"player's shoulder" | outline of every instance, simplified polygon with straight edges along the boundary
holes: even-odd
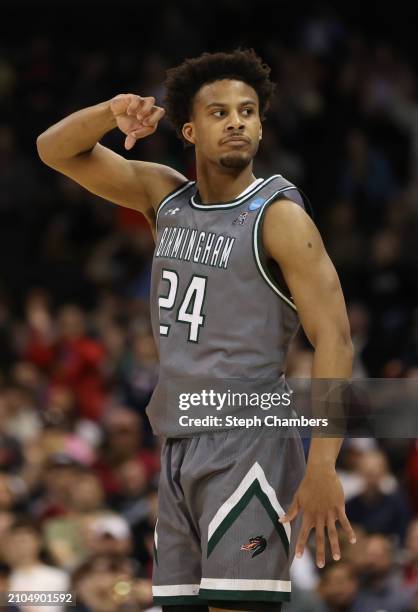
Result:
[[[181,173],[169,166],[157,163],[136,161],[134,159],[132,163],[133,170],[138,177],[144,180],[144,174],[146,174],[146,188],[149,201],[154,211],[158,210],[163,202],[170,197],[181,191],[186,186],[188,186],[192,183]]]
[[[276,239],[278,231],[283,238],[285,233],[288,238],[292,236],[301,235],[312,230],[315,225],[313,221],[313,211],[309,200],[302,190],[290,180],[280,174],[276,174],[269,178],[273,185],[270,197],[266,200],[264,208],[261,212],[263,218],[262,222],[264,239],[271,235]],[[286,232],[283,232],[283,228],[286,228]]]
[[[300,203],[291,198],[291,194],[287,197],[278,197],[272,200],[270,205],[265,212],[265,223],[271,222],[280,223],[286,222],[286,227],[290,224],[305,224],[312,222],[310,217]]]
[[[313,208],[310,201],[302,189],[297,185],[287,178],[280,174],[272,175],[268,180],[272,182],[272,188],[273,192],[268,200],[264,213],[266,218],[268,212],[270,216],[274,215],[299,218],[303,219],[307,217],[313,220],[314,216]]]

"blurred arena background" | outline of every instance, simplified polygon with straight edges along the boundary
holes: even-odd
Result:
[[[53,123],[73,111],[126,92],[155,96],[161,104],[165,69],[199,53],[251,45],[271,65],[279,94],[270,112],[256,167],[257,177],[279,172],[302,188],[312,202],[317,224],[341,278],[356,351],[354,377],[418,377],[418,58],[413,4],[363,3],[217,2],[66,2],[55,3],[1,2],[0,40],[0,590],[75,589],[78,599],[77,612],[114,612],[151,608],[150,584],[158,475],[158,442],[152,438],[144,412],[159,370],[149,324],[148,299],[153,239],[141,215],[100,200],[44,166],[36,156],[35,137]],[[418,612],[418,445],[415,439],[393,441],[362,439],[345,442],[338,464],[347,499],[347,514],[357,530],[358,545],[348,547],[341,561],[318,571],[308,553],[293,566],[294,601],[285,612]],[[164,121],[156,134],[138,143],[128,156],[169,164],[194,179],[193,157]],[[309,377],[312,353],[303,335],[298,336],[289,359],[289,375]],[[103,142],[123,155],[123,136],[115,130]]]

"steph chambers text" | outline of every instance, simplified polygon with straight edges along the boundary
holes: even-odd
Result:
[[[234,428],[239,427],[245,428],[262,427],[305,427],[309,426],[316,427],[328,427],[328,418],[307,418],[303,416],[297,417],[282,418],[275,415],[267,415],[262,417],[256,416],[242,418],[234,415],[223,416],[208,415],[203,417],[191,417],[187,415],[183,415],[179,417],[179,423],[181,427],[223,428],[228,427]]]

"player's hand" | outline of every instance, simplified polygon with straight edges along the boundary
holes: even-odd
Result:
[[[125,148],[128,150],[132,148],[138,139],[144,138],[155,132],[161,119],[165,115],[165,110],[161,107],[155,106],[155,97],[143,97],[132,94],[121,94],[114,97],[110,102],[110,107],[119,128],[126,136],[125,143]]]
[[[303,513],[302,524],[297,542],[295,551],[296,557],[302,557],[311,529],[314,528],[316,533],[316,564],[321,568],[325,563],[325,528],[326,528],[333,558],[336,562],[341,556],[338,536],[335,523],[338,519],[350,542],[354,544],[357,539],[345,512],[345,503],[343,490],[335,470],[330,468],[326,471],[322,468],[316,468],[307,471],[296,492],[288,511],[278,520],[282,523],[292,521],[301,510]]]

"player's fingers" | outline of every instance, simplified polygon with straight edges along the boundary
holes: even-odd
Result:
[[[309,535],[313,525],[311,521],[304,517],[296,545],[295,550],[295,554],[298,558],[302,557]]]
[[[299,511],[300,507],[297,498],[294,498],[291,503],[291,504],[286,513],[282,515],[279,519],[279,522],[284,523],[290,522],[291,521],[295,518]]]
[[[328,537],[330,544],[331,551],[334,561],[338,561],[341,557],[339,542],[337,530],[335,524],[335,516],[330,516],[327,521],[327,529]]]
[[[316,547],[316,560],[318,568],[323,568],[325,564],[325,541],[324,526],[324,522],[322,518],[318,518],[315,525]]]
[[[129,103],[126,110],[127,114],[131,116],[136,116],[137,112],[141,105],[142,99],[140,96],[134,95],[129,95]]]
[[[153,126],[143,126],[136,129],[131,132],[130,133],[131,136],[135,138],[135,140],[136,140],[147,137],[155,132],[157,128],[157,125]]]
[[[165,114],[165,109],[161,107],[154,106],[149,114],[142,120],[142,124],[150,127],[158,124],[158,123],[162,118]]]
[[[338,512],[338,519],[349,540],[350,543],[355,544],[356,542],[356,536],[354,531],[346,515],[344,508],[341,508]]]
[[[151,96],[152,97],[145,97],[141,99],[141,103],[140,108],[137,109],[137,114],[136,112],[137,119],[141,121],[142,120],[149,115],[154,106],[155,102],[155,98]]]

